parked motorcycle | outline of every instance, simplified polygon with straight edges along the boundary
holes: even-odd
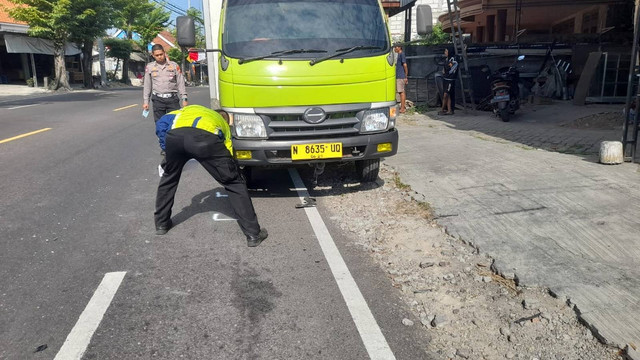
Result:
[[[511,66],[498,69],[492,76],[491,81],[491,87],[492,95],[491,102],[494,113],[505,122],[509,121],[511,116],[518,110],[520,105],[519,86],[519,72],[517,68],[517,62],[522,60],[526,57],[521,54]]]

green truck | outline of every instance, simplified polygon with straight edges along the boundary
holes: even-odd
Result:
[[[322,168],[326,162],[354,162],[359,179],[364,182],[377,180],[381,158],[395,155],[398,144],[398,132],[395,127],[397,110],[395,95],[395,59],[386,16],[379,0],[223,0],[218,35],[219,57],[217,72],[220,106],[230,114],[235,156],[250,177],[250,167],[310,163]]]

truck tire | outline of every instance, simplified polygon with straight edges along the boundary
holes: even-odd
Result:
[[[360,160],[355,162],[356,173],[358,178],[361,182],[372,182],[377,180],[379,172],[380,159],[378,158],[376,159],[364,160]]]

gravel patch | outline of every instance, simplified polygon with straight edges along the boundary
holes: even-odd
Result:
[[[620,350],[608,347],[598,342],[587,328],[580,323],[569,304],[551,296],[546,289],[518,287],[516,271],[498,275],[491,270],[493,259],[468,243],[449,235],[437,222],[427,199],[416,193],[400,179],[393,169],[382,164],[378,181],[370,184],[360,184],[350,175],[354,172],[351,164],[327,166],[317,185],[311,192],[323,195],[317,198],[320,206],[329,213],[329,217],[347,236],[351,241],[369,254],[387,274],[390,286],[398,288],[406,305],[420,321],[415,323],[408,319],[397,319],[406,326],[420,327],[432,340],[425,352],[440,359],[556,359],[597,360],[622,359]]]

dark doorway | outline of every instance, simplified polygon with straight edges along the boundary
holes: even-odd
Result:
[[[486,35],[485,42],[494,42],[495,40],[494,33],[495,35],[495,15],[488,15],[487,18],[486,30]]]
[[[484,30],[485,30],[484,26],[478,26],[477,28],[476,26],[475,42],[480,43],[484,41]]]
[[[497,42],[501,42],[506,41],[507,18],[507,11],[506,9],[504,10],[498,10],[497,13],[497,18],[496,37],[495,41]]]

